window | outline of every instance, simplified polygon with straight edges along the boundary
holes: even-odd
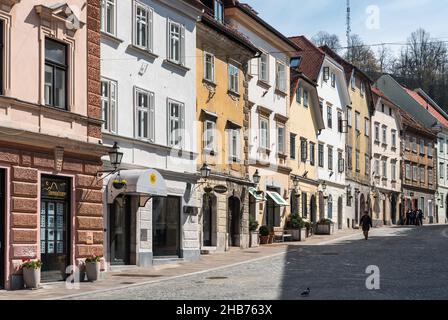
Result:
[[[341,111],[338,111],[338,132],[340,133],[344,133],[344,125],[342,113]]]
[[[290,157],[292,160],[296,159],[296,135],[294,134],[290,134]]]
[[[169,135],[169,146],[174,147],[184,147],[183,132],[185,128],[184,117],[184,106],[182,103],[176,102],[170,99],[168,103],[169,121],[168,127],[169,129],[168,133]]]
[[[282,92],[286,92],[287,90],[287,83],[286,66],[282,63],[278,61],[277,60],[276,67],[276,89]]]
[[[305,107],[309,107],[309,94],[308,90],[304,90],[304,105]]]
[[[411,180],[412,179],[411,176],[411,166],[408,162],[405,166],[405,176],[407,180]]]
[[[447,166],[447,170],[446,175],[447,173],[447,179],[448,177],[448,164]]]
[[[380,175],[380,162],[377,158],[374,163],[374,172],[375,170],[374,175],[377,177],[381,176]]]
[[[101,98],[102,106],[102,120],[104,121],[103,126],[103,130],[108,131],[113,133],[117,133],[117,83],[114,81],[102,79],[101,84],[101,90],[102,94]]]
[[[360,114],[361,113],[357,112],[355,114],[355,129],[359,134],[360,130]]]
[[[379,144],[380,140],[380,132],[379,123],[375,123],[375,133],[374,131],[375,137],[375,142],[378,142]]]
[[[368,176],[370,175],[370,157],[367,153],[365,156],[365,175]]]
[[[431,142],[428,142],[428,147],[427,145],[428,150],[427,153],[428,157],[433,157],[433,146]]]
[[[334,89],[336,86],[336,75],[337,74],[333,73],[331,75],[331,85]]]
[[[303,192],[302,193],[302,215],[305,219],[307,217],[308,213],[308,208],[307,193]]]
[[[425,183],[425,167],[420,167],[420,179],[421,183]]]
[[[301,162],[306,163],[308,156],[308,143],[306,139],[302,138],[301,139]]]
[[[392,181],[396,181],[397,180],[396,177],[396,162],[392,162],[391,165],[391,179]]]
[[[387,179],[387,160],[382,160],[382,177],[385,179]]]
[[[347,109],[347,118],[348,126],[351,127],[352,127],[352,110],[349,106]]]
[[[134,45],[143,49],[147,50],[152,51],[152,20],[153,12],[149,7],[138,2],[134,0]]]
[[[269,57],[267,54],[263,53],[262,53],[259,59],[259,79],[262,81],[269,82]]]
[[[366,118],[365,119],[365,136],[369,137],[370,135],[370,120]]]
[[[215,58],[212,54],[205,52],[204,55],[204,79],[210,81],[210,82],[214,82],[215,80]]]
[[[392,130],[391,132],[392,144],[392,148],[397,148],[397,132],[396,130]]]
[[[382,128],[382,143],[385,145],[387,145],[387,128],[388,127],[384,126]]]
[[[339,173],[343,173],[345,170],[345,165],[343,155],[343,153],[340,149],[338,152],[338,171]]]
[[[444,141],[443,139],[439,139],[439,153],[444,153]]]
[[[425,141],[424,139],[420,139],[420,155],[425,155]]]
[[[205,151],[209,152],[214,152],[216,151],[215,146],[215,136],[216,124],[214,121],[206,120],[204,123],[204,147]]]
[[[322,168],[324,167],[324,146],[323,144],[319,144],[318,147],[318,166]]]
[[[315,164],[315,143],[310,142],[310,165],[314,166]]]
[[[408,134],[405,138],[405,148],[408,152],[411,148],[411,138]]]
[[[301,104],[302,102],[302,87],[300,83],[297,88],[296,95],[296,99],[297,103]]]
[[[283,125],[279,125],[278,127],[277,125],[277,138],[278,150],[277,150],[279,154],[285,154],[285,128]]]
[[[136,114],[135,117],[136,121],[135,130],[136,130],[135,134],[137,138],[142,139],[153,141],[154,139],[154,94],[148,91],[143,90],[135,87],[135,110]]]
[[[229,64],[229,89],[231,92],[238,93],[239,91],[239,72],[238,68],[231,64]]]
[[[347,155],[346,153],[347,159],[347,166],[348,170],[352,170],[353,166],[352,165],[353,154],[352,153],[352,147],[347,147],[347,153],[346,151]]]
[[[444,178],[444,163],[439,163],[439,175],[441,176],[439,176],[442,181]]]
[[[422,197],[420,199],[419,210],[420,208],[423,212],[424,215],[425,211],[424,213],[425,209],[425,199],[426,198]]]
[[[330,68],[328,67],[323,67],[323,79],[326,83],[330,78]]]
[[[230,129],[229,132],[229,141],[230,139],[229,148],[229,153],[230,161],[233,162],[239,162],[240,160],[240,129]]]
[[[429,185],[433,185],[433,170],[432,168],[428,168],[428,183]]]
[[[216,20],[222,23],[224,20],[224,16],[223,3],[219,0],[214,0],[214,16]]]
[[[356,150],[356,159],[355,157],[356,165],[356,171],[359,172],[360,172],[360,151],[358,150]]]
[[[389,107],[389,116],[393,116],[392,108]]]
[[[332,128],[332,107],[328,105],[327,106],[327,126],[328,128]]]
[[[365,84],[362,80],[361,82],[361,88],[360,92],[362,97],[364,97],[365,93]]]
[[[269,120],[265,118],[261,118],[261,116],[259,121],[260,135],[260,148],[267,149],[265,150],[269,149]]]
[[[413,176],[413,181],[417,181],[419,180],[418,177],[418,167],[415,165],[412,166]]]
[[[354,70],[352,73],[351,82],[351,89],[354,90],[355,90],[356,86],[356,79],[354,74]]]
[[[333,169],[333,148],[332,146],[328,146],[328,168],[331,172]]]
[[[384,113],[385,111],[385,106],[383,103],[381,106],[381,112]]]
[[[416,137],[412,137],[412,151],[415,153],[417,153],[417,139]]]
[[[67,62],[67,55],[66,53],[67,49],[66,45],[56,41],[48,39],[45,39],[45,101],[46,105],[63,109],[67,109],[67,73],[68,69]]]
[[[174,63],[181,65],[185,65],[185,59],[184,55],[185,51],[185,26],[168,19],[168,60]]]
[[[114,35],[116,34],[116,1],[114,0],[101,0],[101,31],[105,32],[109,34]]]
[[[441,208],[445,207],[444,206],[444,194],[442,193],[440,194],[440,198]]]

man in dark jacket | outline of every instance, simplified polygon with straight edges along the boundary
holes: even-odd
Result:
[[[360,224],[362,228],[364,234],[365,240],[368,240],[368,234],[370,230],[371,227],[373,227],[372,222],[372,220],[367,211],[366,211],[362,217],[360,221]]]
[[[418,217],[419,225],[422,226],[423,226],[423,221],[424,215],[422,210],[420,208],[418,211]]]

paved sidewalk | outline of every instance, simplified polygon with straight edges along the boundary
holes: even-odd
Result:
[[[195,262],[184,262],[173,265],[156,266],[151,268],[134,268],[119,272],[109,272],[104,274],[104,278],[99,281],[92,283],[86,282],[80,283],[78,289],[67,289],[65,282],[43,284],[41,289],[35,290],[0,291],[0,300],[18,300],[41,299],[60,299],[85,294],[143,285],[144,284],[155,283],[168,280],[230,267],[235,265],[249,263],[253,261],[265,259],[270,257],[284,254],[294,246],[298,249],[303,246],[323,245],[348,238],[362,237],[360,230],[347,230],[340,231],[330,236],[325,236],[315,235],[304,242],[293,242],[279,243],[241,250],[237,248],[225,253],[218,253],[201,256],[200,260]]]

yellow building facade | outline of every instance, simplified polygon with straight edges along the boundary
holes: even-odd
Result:
[[[197,166],[199,170],[205,166],[211,170],[210,175],[199,188],[203,203],[198,217],[200,226],[202,252],[212,250],[225,251],[232,247],[247,248],[249,244],[248,189],[253,185],[248,177],[246,134],[248,129],[246,69],[247,62],[256,55],[257,49],[249,42],[230,29],[222,22],[217,21],[212,15],[205,14],[201,22],[197,24],[197,103],[196,114],[198,123],[197,127],[198,147],[199,154]]]

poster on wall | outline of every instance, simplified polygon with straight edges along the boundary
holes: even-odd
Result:
[[[54,242],[48,242],[48,253],[54,253]]]
[[[48,239],[49,241],[53,241],[55,240],[54,237],[54,230],[48,230]]]
[[[55,227],[55,223],[54,219],[55,220],[54,216],[48,216],[48,228],[53,228]]]
[[[60,254],[64,252],[63,250],[64,248],[63,243],[62,241],[58,241],[57,244],[57,253]]]

